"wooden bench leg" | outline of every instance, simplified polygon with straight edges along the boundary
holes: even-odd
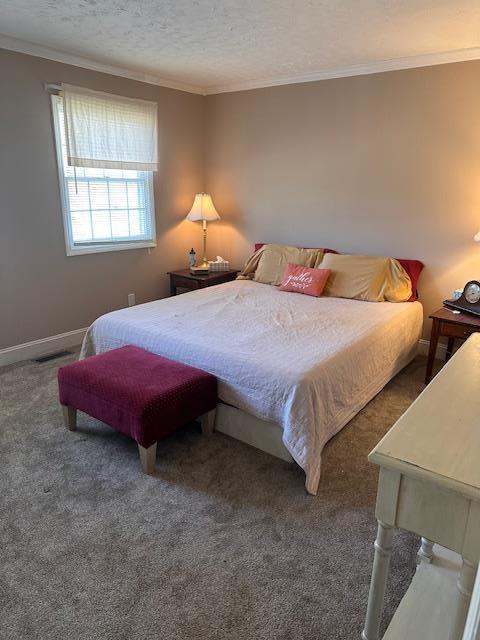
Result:
[[[156,455],[157,443],[155,443],[148,448],[144,448],[142,445],[138,444],[138,447],[141,464],[144,472],[149,475],[153,474],[155,470],[156,460]]]
[[[205,435],[209,435],[213,433],[214,429],[215,421],[216,409],[213,410],[205,414],[201,417],[201,423],[202,433]]]
[[[73,407],[69,406],[61,405],[63,414],[65,427],[70,431],[76,431],[76,422],[77,410]]]

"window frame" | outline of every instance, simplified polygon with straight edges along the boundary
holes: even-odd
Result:
[[[151,239],[145,240],[132,240],[104,242],[95,242],[75,243],[72,235],[71,213],[69,209],[66,191],[61,135],[57,101],[63,100],[59,94],[51,93],[51,103],[53,123],[53,130],[60,194],[66,250],[66,256],[72,256],[99,253],[157,247],[156,234],[155,205],[153,183],[153,172],[143,172],[149,174],[148,182],[149,196],[151,204],[150,211]]]

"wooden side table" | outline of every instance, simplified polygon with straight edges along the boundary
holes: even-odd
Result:
[[[234,270],[226,271],[217,271],[204,275],[192,275],[188,269],[170,272],[169,271],[170,281],[170,293],[172,296],[177,295],[177,288],[182,288],[191,291],[231,281],[236,279],[238,271]]]
[[[440,337],[448,337],[446,357],[447,362],[453,353],[454,343],[456,338],[466,340],[473,333],[480,332],[480,317],[465,313],[456,314],[445,307],[443,307],[429,316],[433,321],[432,325],[429,350],[425,380],[426,385],[431,381],[435,357],[437,349],[438,343]]]

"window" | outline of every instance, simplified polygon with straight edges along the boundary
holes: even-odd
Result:
[[[67,255],[72,255],[156,246],[153,188],[153,172],[104,168],[73,167],[68,165],[64,113],[64,99],[59,95],[52,95],[53,116],[64,221]]]

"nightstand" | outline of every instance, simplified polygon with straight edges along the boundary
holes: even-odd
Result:
[[[167,273],[170,277],[170,293],[172,296],[177,295],[177,288],[182,288],[191,291],[235,280],[239,272],[234,270],[226,271],[215,271],[205,275],[192,275],[188,269],[186,269]]]
[[[432,377],[434,363],[439,337],[448,337],[447,349],[445,361],[448,361],[453,352],[454,344],[456,338],[466,340],[473,333],[480,332],[480,317],[466,313],[456,314],[444,307],[429,316],[433,321],[431,332],[430,343],[427,365],[425,380],[425,384],[429,383]]]

